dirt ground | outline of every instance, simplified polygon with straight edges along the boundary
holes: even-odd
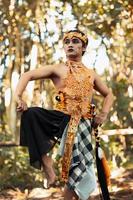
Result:
[[[60,187],[52,188],[48,190],[42,189],[44,188],[34,188],[29,190],[28,188],[23,191],[22,191],[18,188],[14,188],[10,187],[10,188],[5,189],[0,192],[0,200],[63,200],[63,198],[62,194],[63,188]],[[116,169],[118,170],[114,172],[112,177],[111,180],[111,185],[109,189],[110,193],[111,200],[133,200],[133,170]],[[94,192],[89,199],[90,200],[101,200],[100,196],[99,195],[99,190],[98,190]]]

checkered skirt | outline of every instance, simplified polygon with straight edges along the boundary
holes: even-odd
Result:
[[[69,177],[67,185],[70,189],[74,189],[79,183],[86,174],[86,168],[92,164],[93,160],[93,151],[91,139],[91,120],[82,118],[79,123],[77,133],[76,132],[73,148],[72,159],[69,173]],[[62,148],[64,147],[65,139],[67,135],[67,133],[68,125],[64,131],[61,143]],[[65,149],[62,149],[62,155],[64,150]]]

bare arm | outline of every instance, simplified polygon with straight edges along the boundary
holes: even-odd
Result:
[[[96,74],[95,76],[94,85],[94,89],[100,93],[104,98],[103,109],[102,107],[102,112],[106,112],[107,113],[109,112],[113,102],[113,95],[110,89],[101,81],[100,77]]]
[[[51,75],[55,73],[54,72],[56,67],[55,65],[50,65],[48,66],[47,64],[47,66],[39,68],[39,69],[32,70],[25,73],[21,76],[16,88],[15,94],[15,98],[18,105],[17,109],[18,111],[22,111],[27,109],[27,107],[25,103],[22,99],[22,95],[29,81],[40,79],[46,78],[50,78]]]
[[[95,126],[97,126],[103,123],[106,119],[112,105],[113,101],[113,95],[110,89],[101,81],[100,77],[96,74],[95,73],[94,84],[94,89],[100,93],[104,98],[103,106],[102,109],[101,113],[96,117],[95,122]]]
[[[22,97],[23,92],[25,89],[29,81],[35,80],[39,79],[48,78],[54,73],[55,66],[44,66],[46,67],[41,67],[41,68],[29,71],[23,74],[22,75],[18,83],[15,94],[16,94],[16,97]]]

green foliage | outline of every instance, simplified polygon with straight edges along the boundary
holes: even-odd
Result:
[[[12,81],[14,71],[19,75],[26,71],[30,70],[33,66],[31,66],[32,60],[37,54],[37,63],[34,68],[46,65],[44,64],[58,63],[63,60],[61,39],[64,31],[66,31],[74,24],[71,29],[76,27],[86,32],[87,34],[95,39],[98,38],[102,41],[99,48],[103,45],[106,49],[109,60],[109,67],[103,75],[104,79],[110,88],[111,87],[115,98],[113,106],[106,123],[103,128],[106,129],[112,129],[132,127],[132,96],[129,91],[129,86],[132,86],[132,81],[131,72],[133,64],[132,58],[133,52],[133,41],[132,30],[133,26],[132,15],[132,8],[133,4],[131,0],[121,1],[123,0],[99,0],[95,1],[91,0],[87,1],[73,0],[68,0],[64,1],[56,0],[53,5],[53,1],[45,0],[34,1],[30,0],[20,1],[13,1],[1,0],[0,4],[1,6],[0,16],[1,20],[0,39],[0,53],[1,57],[0,76],[0,141],[12,141],[15,137],[17,139],[19,123],[16,113],[14,101],[14,87]],[[42,176],[40,172],[35,170],[29,166],[28,155],[26,149],[15,147],[17,148],[0,148],[0,186],[12,183],[25,186],[25,184],[30,182],[40,184],[42,180]],[[48,107],[52,108],[53,100],[52,102],[53,89],[50,81],[44,82],[46,83],[36,81],[33,89],[33,98],[27,98],[28,105],[34,104],[39,106],[46,103],[47,101]],[[119,145],[119,142],[116,137],[111,137],[110,143],[109,143],[111,151],[105,150],[112,158],[117,151],[117,159],[119,163],[122,158],[122,164],[126,165],[127,161],[123,162],[125,153],[122,149],[122,144]],[[96,94],[94,100],[99,112],[102,105],[102,100],[98,94]],[[40,91],[46,93],[46,102],[41,99]],[[37,52],[32,57],[31,54],[33,47],[37,47]],[[59,173],[58,166],[58,158],[55,164],[57,174]],[[6,99],[10,100],[9,104],[5,106],[5,101]],[[5,95],[7,91],[11,94],[5,99]],[[95,64],[97,60],[97,55],[93,66],[95,69]],[[56,57],[57,51],[61,55]],[[129,161],[130,157],[128,153],[127,160]],[[109,147],[104,144],[106,149]],[[129,144],[131,144],[129,139]]]
[[[104,136],[100,143],[101,143],[102,149],[103,149],[110,166],[113,169],[117,168],[124,167],[131,169],[133,168],[133,161],[132,157],[133,145],[133,137],[131,134],[130,136],[126,135],[117,135],[117,131],[116,130],[116,135],[110,136]]]
[[[41,171],[40,170],[36,170],[29,165],[29,157],[26,148],[15,147],[5,148],[5,147],[0,149],[0,186],[1,190],[3,187],[9,187],[14,186],[14,187],[18,186],[18,185],[24,189],[25,188],[30,186],[31,184],[34,188],[34,186],[42,186],[43,175]]]

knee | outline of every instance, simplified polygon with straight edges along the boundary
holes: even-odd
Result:
[[[28,119],[33,117],[35,114],[37,110],[37,107],[31,107],[29,108],[25,111],[23,112],[21,118],[23,119],[24,118],[28,118]]]

